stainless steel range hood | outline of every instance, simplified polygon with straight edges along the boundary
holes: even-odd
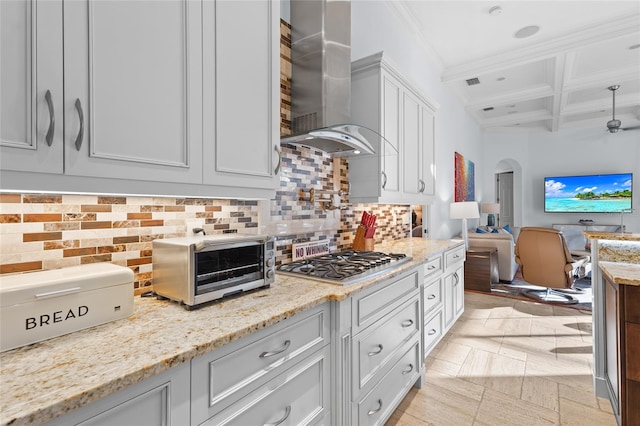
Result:
[[[375,131],[350,123],[351,97],[351,55],[350,51],[351,31],[350,1],[337,0],[290,0],[292,35],[292,126],[293,136],[282,137],[281,143],[308,146],[322,150],[333,156],[344,156],[375,153],[372,145],[367,138],[376,137]]]

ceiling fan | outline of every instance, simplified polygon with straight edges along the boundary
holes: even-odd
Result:
[[[612,120],[608,121],[607,124],[608,132],[612,133],[616,133],[620,130],[626,131],[627,130],[640,129],[640,126],[621,128],[621,121],[615,118],[615,94],[616,90],[621,86],[619,85],[612,85],[607,88],[612,92],[613,96]]]

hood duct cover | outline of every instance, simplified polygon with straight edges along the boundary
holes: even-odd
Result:
[[[351,104],[351,10],[349,1],[321,0],[290,0],[292,36],[292,81],[291,92],[293,136],[288,136],[281,139],[281,143],[307,146],[325,151],[333,156],[345,156],[357,154],[373,154],[374,150],[367,138],[374,137],[381,138],[374,131],[354,124],[349,124]]]

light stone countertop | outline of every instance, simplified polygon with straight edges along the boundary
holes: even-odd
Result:
[[[609,280],[621,285],[629,285],[640,286],[640,264],[604,261],[600,261],[599,266],[603,273]]]
[[[134,314],[130,317],[8,351],[0,354],[0,425],[41,424],[151,377],[261,329],[328,301],[340,301],[382,280],[391,278],[417,266],[433,255],[463,244],[463,240],[434,240],[414,238],[378,245],[374,249],[386,252],[405,253],[413,257],[411,261],[363,281],[345,286],[276,274],[276,279],[270,288],[255,291],[190,311],[176,303],[150,298],[135,297]]]
[[[589,239],[611,240],[624,241],[640,241],[640,233],[621,233],[619,232],[615,233],[611,232],[591,231],[583,231],[583,235]]]

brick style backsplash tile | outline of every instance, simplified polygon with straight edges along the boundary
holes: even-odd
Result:
[[[138,294],[149,289],[152,283],[152,243],[153,239],[183,236],[187,234],[186,221],[198,218],[204,218],[206,233],[213,234],[232,229],[241,231],[247,228],[254,232],[257,227],[259,202],[250,201],[176,198],[123,197],[79,195],[0,194],[0,208],[11,213],[0,213],[0,273],[5,274],[58,268],[96,262],[110,262],[131,268],[135,273],[134,293]],[[51,214],[52,206],[56,212]]]

